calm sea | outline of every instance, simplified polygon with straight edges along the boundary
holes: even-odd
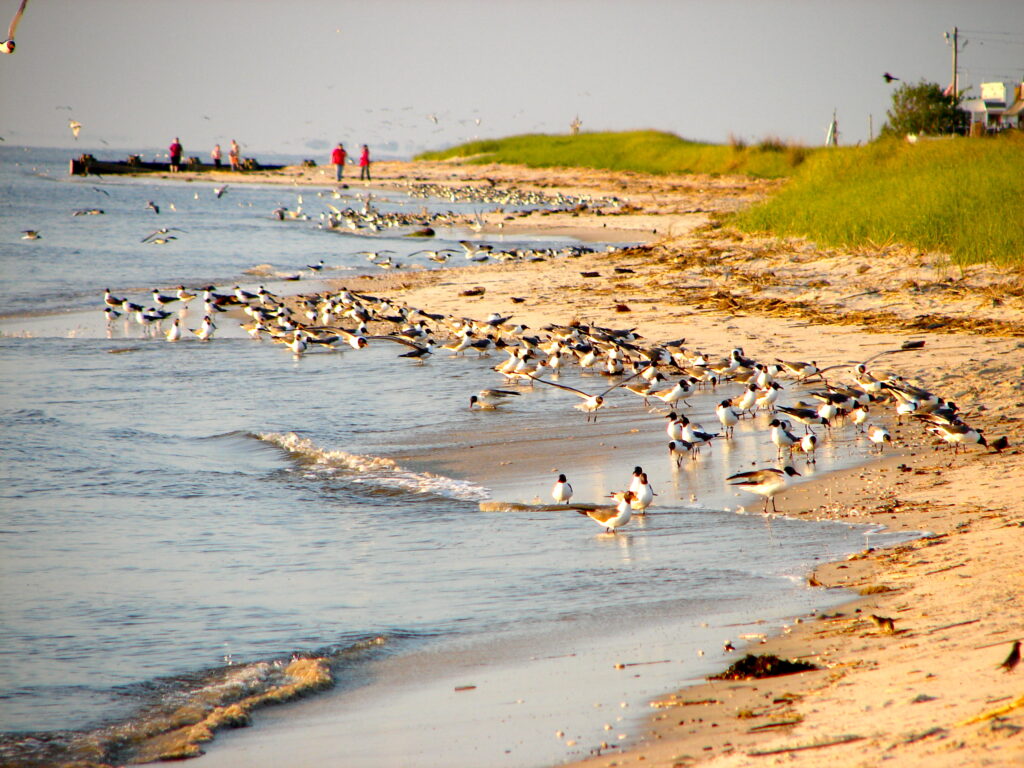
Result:
[[[817,560],[841,556],[887,537],[865,528],[734,514],[738,500],[721,483],[725,474],[775,457],[758,424],[748,424],[694,465],[675,471],[665,454],[664,420],[623,395],[598,425],[584,428],[565,393],[548,387],[527,393],[505,413],[470,412],[468,395],[499,382],[489,358],[436,356],[425,364],[397,358],[397,345],[293,357],[277,345],[253,342],[226,320],[212,343],[145,338],[135,324],[104,325],[102,289],[147,305],[151,289],[206,285],[256,287],[244,270],[263,264],[305,276],[299,283],[264,282],[271,291],[296,292],[320,287],[305,266],[324,259],[330,278],[375,270],[358,251],[391,248],[399,259],[424,244],[382,233],[371,240],[321,231],[315,221],[324,204],[358,207],[364,189],[340,200],[324,189],[235,184],[218,199],[211,183],[118,178],[67,178],[68,152],[0,148],[0,452],[0,755],[46,754],[98,729],[143,721],[229,679],[254,681],[298,654],[331,658],[339,685],[329,693],[257,715],[258,728],[214,742],[198,766],[244,751],[246,764],[322,764],[338,753],[277,754],[291,732],[327,732],[349,766],[541,766],[560,762],[603,740],[634,733],[646,698],[723,666],[722,640],[765,629],[839,599],[805,587],[803,577]],[[650,515],[612,538],[576,513],[480,512],[481,499],[546,500],[554,476],[529,474],[501,462],[453,477],[426,471],[424,458],[467,453],[471,442],[498,444],[536,441],[573,480],[578,500],[594,500],[626,485],[633,464],[644,464],[659,495]],[[816,473],[861,461],[867,449],[848,433],[821,449]],[[390,210],[450,210],[458,206],[378,191],[374,205]],[[721,391],[692,398],[691,416],[710,424]],[[294,209],[300,194],[312,221],[280,222],[270,214],[281,205]],[[139,242],[158,227],[172,228],[178,239],[160,247]],[[570,240],[522,238],[501,245],[565,246]],[[561,381],[587,389],[604,385],[570,372]],[[582,441],[617,444],[613,451],[579,451]],[[402,718],[400,740],[383,728],[392,716]],[[573,747],[551,736],[558,728],[579,738]],[[443,246],[473,233],[440,231]],[[615,672],[618,662],[664,662]],[[615,717],[588,715],[604,701]],[[477,687],[451,698],[459,682]],[[27,228],[41,232],[39,240],[22,240]],[[71,215],[95,207],[104,215]]]

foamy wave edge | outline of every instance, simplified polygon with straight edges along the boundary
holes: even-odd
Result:
[[[48,734],[14,734],[0,742],[0,765],[17,765],[26,768],[78,768],[84,765],[99,768],[193,758],[204,754],[201,745],[214,739],[216,731],[250,725],[252,712],[268,705],[284,703],[333,687],[335,668],[348,662],[355,662],[388,642],[385,636],[375,636],[347,646],[305,655],[295,654],[289,660],[259,661],[228,666],[199,674],[195,680],[171,685],[160,700],[126,721],[83,732],[52,732]]]
[[[369,455],[354,454],[343,450],[322,448],[312,441],[293,432],[277,433],[255,433],[257,439],[279,447],[315,470],[330,474],[339,470],[353,473],[353,482],[363,482],[390,489],[425,495],[432,495],[466,501],[481,501],[490,498],[490,490],[475,483],[425,472],[419,473],[403,469],[392,459]]]

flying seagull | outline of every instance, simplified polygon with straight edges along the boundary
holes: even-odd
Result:
[[[28,0],[22,0],[22,1],[10,24],[7,38],[0,46],[0,51],[6,54],[11,54],[15,53],[16,44],[14,39],[16,30],[26,7]]]

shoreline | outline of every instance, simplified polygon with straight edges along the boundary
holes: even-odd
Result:
[[[1021,684],[998,668],[1016,635],[1023,634],[1024,505],[1017,489],[1024,465],[1018,448],[1024,394],[1018,377],[1024,370],[1024,344],[1014,337],[963,332],[987,310],[975,297],[932,296],[954,280],[936,255],[898,252],[843,254],[800,243],[796,260],[771,251],[763,238],[740,237],[738,245],[757,262],[816,264],[827,281],[837,260],[846,257],[845,273],[871,276],[879,256],[890,256],[907,276],[901,293],[881,286],[876,295],[849,302],[847,321],[868,326],[827,326],[833,345],[786,313],[754,314],[754,301],[774,292],[792,297],[793,286],[769,284],[732,298],[735,328],[784,350],[786,329],[801,338],[792,347],[825,346],[817,355],[828,360],[865,358],[910,338],[926,341],[924,351],[889,357],[882,365],[908,375],[919,370],[922,384],[958,401],[962,409],[989,429],[990,440],[1008,432],[1012,448],[1000,454],[975,450],[953,461],[911,426],[903,426],[904,453],[791,489],[779,498],[796,517],[882,523],[888,528],[931,532],[911,543],[820,566],[812,577],[827,588],[850,588],[850,598],[835,618],[793,625],[792,631],[749,649],[789,657],[816,657],[825,662],[821,671],[744,683],[711,682],[677,691],[674,706],[655,708],[639,741],[572,765],[589,766],[764,765],[764,752],[780,749],[788,762],[817,766],[823,758],[838,766],[876,764],[883,759],[894,765],[1011,763],[1024,757],[1024,739],[1012,737],[1024,723],[1024,709],[1012,709],[1000,720],[966,721],[1017,700]],[[724,312],[713,303],[717,289],[712,281],[697,301],[682,328],[661,317],[659,339],[688,335],[703,341]],[[620,326],[625,318],[613,309],[617,297],[639,310],[633,287],[621,281],[589,318]],[[688,251],[715,251],[714,233],[684,243],[659,241],[650,251],[677,250],[676,259],[690,261]],[[514,310],[490,274],[480,270],[478,283],[488,288],[479,312]],[[594,295],[562,264],[542,267],[579,294]],[[982,299],[1001,283],[990,268],[971,270]],[[1024,312],[1018,295],[1011,291],[1012,309],[1001,318],[1018,338]],[[948,320],[927,331],[915,326],[913,318],[923,307]],[[872,614],[897,618],[891,635],[863,617]],[[571,266],[576,272],[606,266],[597,254]],[[814,749],[792,750],[846,735],[860,739]],[[707,699],[726,686],[730,694],[716,705],[680,703]],[[411,289],[406,300],[435,308],[424,290]],[[650,315],[668,297],[648,294]],[[545,307],[524,317],[528,324],[552,308]],[[855,591],[884,588],[891,590],[858,596]],[[638,267],[628,256],[615,264]],[[752,345],[745,350],[756,357],[763,351]],[[883,310],[885,325],[871,322]],[[806,293],[813,278],[796,287]],[[880,295],[892,306],[877,308]],[[827,295],[829,285],[810,288]],[[1005,309],[1010,301],[991,302]],[[629,325],[641,319],[630,313]]]
[[[903,453],[796,487],[779,496],[780,506],[794,517],[867,522],[931,532],[932,536],[819,567],[812,576],[824,587],[879,590],[846,603],[832,617],[799,624],[751,651],[817,659],[823,670],[749,683],[708,682],[659,699],[641,739],[574,765],[723,766],[763,765],[774,749],[788,763],[854,765],[1009,765],[1024,758],[1024,707],[968,724],[971,718],[1019,701],[1022,669],[1010,674],[997,669],[1012,641],[1024,635],[1024,507],[1018,488],[1024,465],[1019,447],[1024,399],[1024,308],[1011,276],[987,267],[972,268],[957,279],[940,257],[890,246],[852,251],[820,250],[807,243],[743,235],[706,226],[713,218],[770,191],[772,185],[727,180],[713,193],[691,178],[680,190],[676,180],[622,174],[438,164],[402,164],[394,176],[424,176],[428,165],[439,183],[479,183],[483,177],[544,189],[613,189],[637,210],[616,218],[624,231],[651,232],[655,243],[609,257],[598,252],[570,262],[462,267],[442,273],[403,273],[333,281],[357,290],[394,290],[408,303],[451,314],[513,313],[532,327],[578,318],[615,327],[635,325],[654,340],[685,337],[717,354],[739,344],[754,358],[815,359],[822,365],[864,359],[912,339],[926,341],[924,349],[877,362],[957,402],[972,422],[988,428],[990,440],[1007,433],[1011,447],[998,455],[975,447],[952,462],[911,424],[899,430]],[[607,232],[607,215],[547,216],[547,224]],[[872,613],[897,619],[891,634],[863,618]],[[485,296],[466,302],[462,288],[485,286]],[[525,216],[514,224],[528,228],[542,217]],[[503,222],[488,215],[485,232]],[[321,185],[313,168],[306,183]],[[512,293],[530,300],[513,305]],[[579,274],[597,271],[600,282]]]

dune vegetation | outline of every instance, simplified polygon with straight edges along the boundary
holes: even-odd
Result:
[[[679,173],[740,174],[765,178],[787,177],[813,152],[800,145],[790,144],[772,136],[751,145],[738,139],[724,145],[689,141],[669,132],[647,131],[583,133],[576,136],[564,135],[531,134],[471,142],[440,151],[422,153],[416,160],[443,160],[462,158],[467,162],[483,164],[492,163],[522,164],[531,167],[573,167],[658,174]]]
[[[743,230],[805,236],[821,244],[851,246],[898,243],[948,254],[952,262],[960,266],[983,262],[1018,267],[1024,265],[1024,134],[1011,132],[997,138],[950,138],[918,141],[915,145],[896,139],[877,141],[862,147],[835,148],[815,153],[780,191],[763,203],[738,213],[732,221]]]
[[[925,139],[912,144],[896,139],[883,139],[864,146],[808,148],[770,137],[752,144],[735,138],[727,144],[696,143],[663,131],[637,131],[570,135],[524,135],[477,141],[418,156],[418,160],[446,160],[459,158],[468,163],[502,163],[541,167],[575,167],[658,174],[681,173],[740,174],[765,178],[790,178],[768,201],[735,215],[732,222],[744,230],[807,237],[826,246],[866,246],[898,243],[948,254],[953,263],[963,266],[984,261],[1016,267],[1024,264],[1024,152],[1024,133],[1010,132],[997,138],[959,138]]]

